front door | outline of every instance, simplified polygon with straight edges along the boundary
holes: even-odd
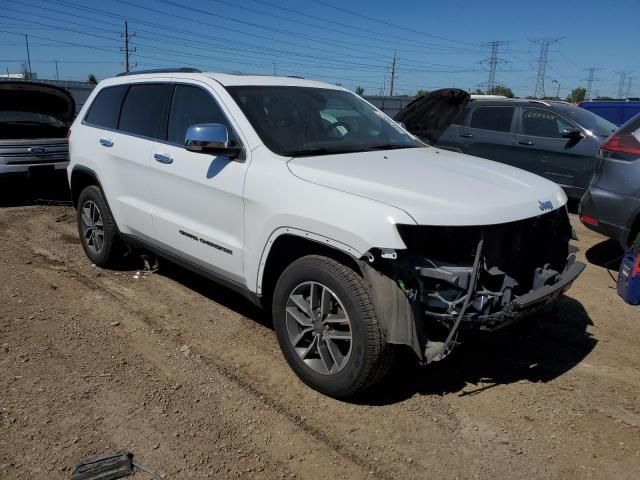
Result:
[[[231,280],[242,283],[243,272],[244,218],[244,202],[243,195],[245,175],[249,164],[249,158],[234,160],[221,156],[187,151],[184,147],[187,128],[192,125],[206,123],[216,123],[225,125],[229,131],[229,135],[239,141],[235,130],[214,97],[215,93],[207,85],[179,83],[175,84],[168,117],[166,140],[154,143],[152,154],[153,173],[151,181],[154,204],[153,220],[156,240],[173,253]]]
[[[586,135],[581,139],[570,139],[562,137],[562,131],[567,130],[581,130],[578,126],[554,112],[550,110],[532,107],[524,107],[521,111],[521,118],[519,132],[516,138],[518,146],[518,161],[523,167],[559,184],[565,188],[570,196],[578,196],[588,183],[595,165],[595,155],[598,147],[597,142],[594,138]]]

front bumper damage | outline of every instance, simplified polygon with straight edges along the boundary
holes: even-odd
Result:
[[[383,249],[372,249],[361,261],[362,270],[370,286],[372,298],[389,343],[410,345],[420,360],[427,363],[445,358],[456,344],[459,333],[465,330],[496,330],[535,312],[564,293],[586,267],[569,252],[569,241],[572,235],[566,211],[562,209],[534,218],[500,225],[476,227],[398,227],[407,247],[406,251],[390,252]]]

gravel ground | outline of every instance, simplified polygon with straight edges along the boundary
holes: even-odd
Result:
[[[553,309],[503,332],[469,339],[446,361],[423,370],[407,359],[399,365],[389,383],[355,402],[340,402],[320,395],[300,383],[282,359],[268,316],[233,293],[163,260],[158,273],[135,279],[136,263],[117,270],[102,270],[92,266],[83,253],[77,235],[74,210],[69,206],[34,204],[31,194],[22,191],[0,198],[0,358],[0,479],[67,478],[81,457],[124,448],[161,477],[175,479],[220,478],[423,478],[640,479],[640,309],[626,305],[615,294],[614,284],[603,265],[619,253],[614,245],[571,219],[579,235],[579,258],[590,261],[584,273]]]

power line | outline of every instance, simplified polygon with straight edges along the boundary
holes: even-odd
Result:
[[[531,40],[532,43],[540,45],[540,53],[538,59],[538,66],[536,84],[534,93],[534,97],[541,98],[545,97],[545,82],[546,70],[548,59],[549,46],[561,40],[563,37],[557,38],[547,38]]]

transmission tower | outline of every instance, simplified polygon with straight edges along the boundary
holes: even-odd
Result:
[[[538,60],[538,70],[534,96],[538,98],[543,98],[545,95],[545,84],[546,68],[548,61],[549,46],[560,41],[563,37],[557,38],[547,38],[531,40],[532,43],[540,45],[540,52]]]
[[[481,63],[486,63],[489,67],[489,75],[487,83],[486,81],[487,92],[492,93],[497,84],[495,78],[498,64],[509,63],[505,60],[501,60],[498,56],[500,47],[508,45],[510,42],[506,41],[494,40],[495,41],[486,42],[481,45],[484,47],[490,47],[490,57],[482,61]]]
[[[626,99],[631,98],[631,89],[633,77],[630,73],[627,77],[626,94]]]
[[[627,83],[627,78],[630,77],[631,71],[620,71],[615,74],[619,75],[618,90],[617,98],[622,100],[624,93],[625,95],[625,87]]]
[[[125,60],[124,64],[126,72],[129,72],[131,68],[134,68],[138,64],[131,65],[130,58],[131,54],[135,52],[137,48],[130,48],[129,43],[130,39],[135,36],[135,33],[129,33],[128,28],[128,23],[129,22],[125,21],[124,26],[124,32],[120,35],[124,40],[124,48],[121,48],[121,51],[125,53]]]
[[[594,67],[590,68],[584,69],[585,72],[588,72],[588,76],[586,80],[587,82],[587,86],[586,99],[591,101],[592,97],[592,91],[593,83],[599,80],[600,79],[595,78],[595,73],[602,70],[601,68],[592,68]]]

